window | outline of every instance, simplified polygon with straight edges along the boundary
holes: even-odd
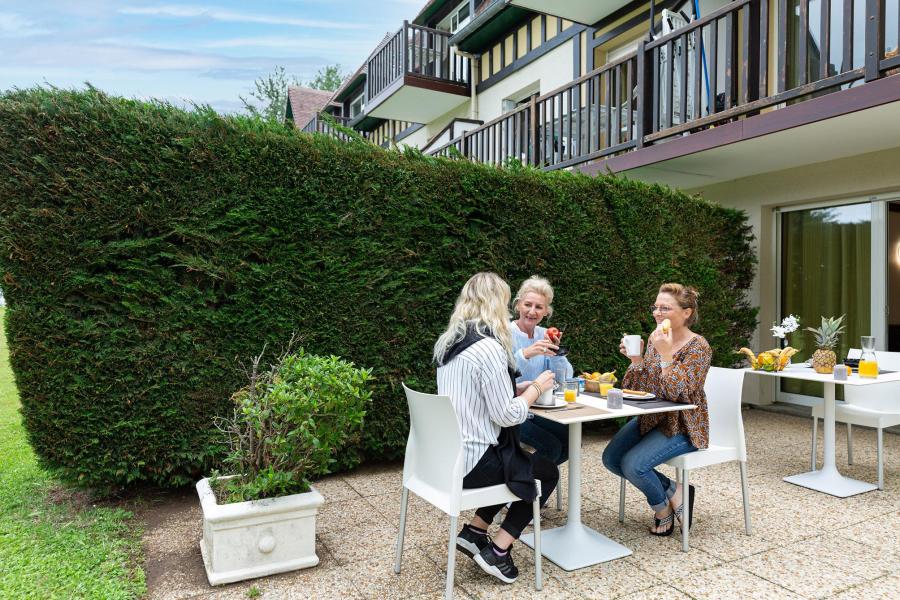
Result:
[[[365,106],[364,95],[362,92],[357,97],[352,100],[350,104],[350,118],[354,118],[360,114],[363,110]]]
[[[442,20],[436,27],[438,29],[455,33],[469,22],[470,18],[470,8],[468,0],[467,0],[451,11],[449,15]]]

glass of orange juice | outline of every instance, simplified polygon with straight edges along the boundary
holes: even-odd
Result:
[[[600,382],[598,388],[599,386],[599,392],[601,396],[606,397],[608,393],[608,391],[614,387],[613,383],[606,382],[606,383]]]
[[[564,398],[566,402],[575,402],[577,398],[578,392],[578,384],[577,380],[568,380],[565,382],[564,393]]]

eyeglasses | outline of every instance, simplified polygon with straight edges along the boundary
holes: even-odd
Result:
[[[651,313],[658,311],[662,314],[667,314],[675,309],[665,306],[650,305],[650,309]]]

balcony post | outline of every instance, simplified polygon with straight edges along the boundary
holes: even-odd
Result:
[[[885,13],[885,0],[866,0],[865,55],[865,81],[868,82],[880,78],[880,61],[884,55],[885,45],[884,33]]]
[[[653,56],[653,51],[646,52],[644,39],[639,42],[636,53],[637,69],[637,104],[635,117],[636,131],[636,148],[642,148],[644,144],[644,136],[652,131],[652,111],[650,107],[651,101],[656,103],[657,99],[653,98],[652,66],[650,63]]]
[[[409,47],[408,34],[409,25],[407,20],[404,20],[403,25],[401,45],[402,51],[402,60],[401,64],[402,68],[402,75],[405,75],[408,71],[408,51]]]
[[[537,114],[538,106],[537,102],[538,94],[535,93],[530,97],[529,112],[530,117],[528,126],[529,130],[528,134],[528,138],[530,142],[532,155],[532,164],[539,167],[539,154],[538,116]]]

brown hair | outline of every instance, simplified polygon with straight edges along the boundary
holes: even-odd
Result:
[[[699,316],[698,309],[698,300],[699,294],[695,288],[677,283],[665,283],[659,287],[659,294],[665,293],[671,295],[682,309],[692,309],[692,314],[685,320],[685,325],[689,327],[693,325],[697,322]]]

